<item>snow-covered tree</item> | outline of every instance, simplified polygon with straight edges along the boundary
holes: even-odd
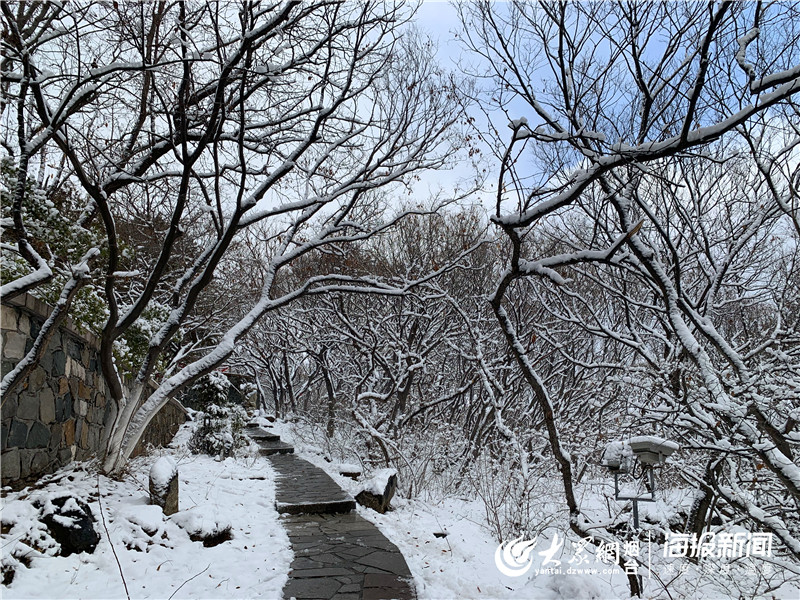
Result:
[[[491,303],[496,319],[539,405],[553,456],[558,463],[573,530],[580,536],[599,533],[584,516],[576,490],[575,445],[565,424],[558,391],[544,378],[530,334],[514,313],[519,290],[533,290],[551,315],[541,341],[577,368],[613,376],[614,386],[624,382],[649,429],[677,434],[688,451],[704,461],[686,461],[684,476],[762,530],[773,532],[789,554],[800,558],[800,469],[796,460],[800,442],[795,431],[797,403],[797,318],[788,311],[795,301],[799,234],[797,97],[800,90],[800,47],[797,43],[797,6],[789,4],[719,3],[514,3],[461,5],[466,44],[485,59],[487,84],[482,103],[493,122],[484,138],[497,150],[500,173],[493,219],[509,242],[508,267],[498,279]],[[595,340],[582,351],[552,326]],[[760,480],[758,493],[744,485],[755,475]],[[638,580],[630,578],[631,592],[640,593]],[[633,410],[621,422],[631,426]],[[646,380],[652,389],[635,389]]]
[[[61,168],[86,202],[79,225],[102,224],[104,244],[89,249],[64,285],[59,304],[66,313],[76,288],[92,277],[99,279],[107,315],[100,334],[102,367],[114,407],[104,466],[107,472],[119,472],[149,420],[171,396],[224,361],[260,317],[306,294],[345,288],[384,290],[393,286],[368,277],[321,273],[288,287],[277,286],[294,263],[306,254],[363,240],[399,221],[363,220],[364,207],[380,200],[380,189],[409,184],[416,171],[439,168],[457,152],[453,125],[459,117],[452,100],[457,84],[433,65],[428,44],[410,30],[400,30],[412,12],[406,4],[386,2],[178,2],[83,4],[3,2],[4,38],[4,146],[14,159],[15,174],[11,219],[2,224],[14,230],[14,249],[29,266],[27,272],[2,286],[5,299],[51,281],[53,267],[33,242],[21,205],[34,170]],[[188,323],[204,320],[203,306],[223,289],[233,296],[235,319],[217,319],[215,335],[187,336]],[[114,354],[125,334],[149,314],[142,353],[131,366],[131,378],[124,378]],[[252,271],[246,290],[216,276],[235,270],[232,248],[257,242],[260,267]],[[36,361],[35,351],[45,340],[42,332],[17,370],[4,376],[4,388],[19,378],[22,369]],[[173,357],[169,373],[148,398],[146,382],[164,366],[164,356]],[[141,240],[132,251],[126,251],[126,240]]]

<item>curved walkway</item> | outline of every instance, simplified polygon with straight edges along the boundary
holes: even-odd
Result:
[[[263,453],[268,455],[278,475],[276,485],[276,509],[286,515],[282,520],[287,532],[295,555],[283,594],[285,599],[364,600],[395,599],[411,600],[415,598],[410,571],[400,551],[371,523],[354,512],[355,502],[325,472],[293,454],[293,448],[274,439],[263,440],[264,430],[252,430],[247,432],[258,441]]]

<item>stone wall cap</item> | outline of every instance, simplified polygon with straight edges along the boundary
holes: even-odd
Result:
[[[28,293],[23,294],[9,299],[3,299],[3,304],[13,306],[24,310],[40,318],[45,319],[49,318],[53,310],[51,306],[39,299]],[[84,332],[78,329],[70,318],[68,317],[62,322],[61,327],[69,333],[87,342],[96,350],[100,348],[100,340],[97,336],[90,332]]]

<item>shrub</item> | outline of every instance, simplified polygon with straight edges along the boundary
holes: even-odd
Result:
[[[241,407],[235,406],[222,407],[216,404],[210,404],[202,415],[202,422],[193,434],[189,442],[189,449],[195,453],[203,453],[221,458],[233,456],[236,450],[249,445],[249,441],[242,431],[247,419],[246,412]]]

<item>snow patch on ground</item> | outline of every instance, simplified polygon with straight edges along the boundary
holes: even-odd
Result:
[[[129,476],[117,482],[86,469],[85,463],[76,463],[54,474],[41,489],[9,493],[3,500],[3,558],[15,553],[24,555],[31,566],[18,566],[12,584],[1,587],[3,598],[125,598],[126,594],[111,547],[117,552],[131,598],[216,598],[280,598],[293,555],[274,506],[274,473],[266,458],[255,456],[219,461],[205,455],[193,455],[184,450],[189,433],[185,426],[170,449],[160,451],[174,460],[180,472],[180,512],[166,519],[160,508],[149,504],[148,475],[158,456],[136,458],[130,463]],[[67,557],[51,556],[58,548],[34,548],[30,538],[48,541],[31,500],[62,496],[67,492],[86,500],[96,519],[95,528],[102,538],[94,554],[77,554]],[[230,524],[232,539],[211,548],[190,540],[190,531],[208,532]],[[101,511],[108,529],[108,536],[102,525]]]

